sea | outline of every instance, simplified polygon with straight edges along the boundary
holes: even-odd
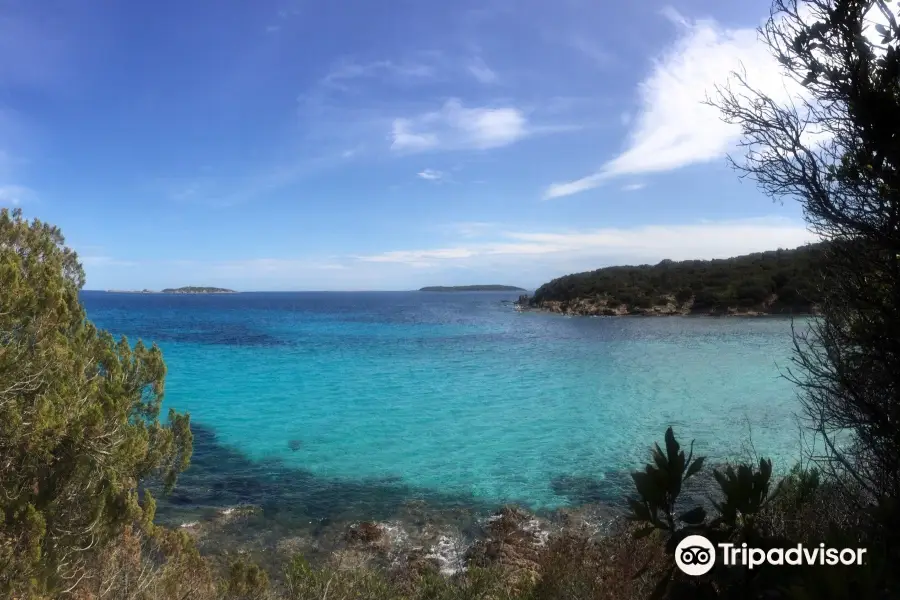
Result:
[[[90,319],[115,335],[160,345],[168,367],[164,406],[190,413],[195,437],[194,460],[172,495],[160,501],[159,517],[170,524],[193,523],[234,506],[253,505],[267,516],[258,525],[320,527],[361,520],[388,521],[411,506],[434,511],[485,513],[509,502],[537,512],[594,503],[619,504],[632,489],[629,473],[647,462],[651,448],[671,425],[680,443],[712,461],[745,460],[765,455],[781,470],[791,467],[800,457],[800,407],[795,386],[785,376],[792,365],[792,327],[804,328],[804,321],[781,317],[737,318],[689,317],[571,317],[512,309],[517,293],[419,292],[360,292],[248,293],[213,295],[128,294],[84,291],[81,297]]]

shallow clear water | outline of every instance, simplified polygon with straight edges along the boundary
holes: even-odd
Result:
[[[790,365],[790,320],[781,318],[572,318],[536,313],[516,313],[508,303],[515,293],[254,293],[214,296],[83,293],[90,319],[112,332],[159,343],[168,365],[166,404],[191,413],[198,432],[194,463],[172,503],[197,507],[251,501],[318,517],[379,510],[413,497],[453,504],[493,506],[510,500],[538,509],[620,495],[629,470],[639,466],[669,424],[684,443],[695,437],[697,451],[717,459],[741,454],[751,432],[755,449],[788,467],[798,454],[795,390],[779,373]]]

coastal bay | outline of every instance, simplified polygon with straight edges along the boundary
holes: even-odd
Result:
[[[119,296],[86,292],[82,297],[93,321],[115,333],[159,343],[169,367],[165,405],[191,412],[196,438],[195,455],[173,498],[160,500],[159,517],[171,524],[191,523],[235,506],[250,505],[266,508],[253,522],[254,535],[313,535],[322,522],[347,524],[360,521],[405,522],[412,502],[438,522],[464,523],[511,502],[541,514],[593,504],[615,506],[629,489],[629,471],[645,461],[645,448],[671,422],[710,459],[724,460],[739,446],[733,441],[752,430],[754,443],[765,448],[780,468],[790,467],[797,450],[794,432],[783,427],[797,407],[793,387],[778,375],[790,358],[790,320],[724,320],[552,318],[538,313],[519,313],[503,302],[516,299],[516,293],[244,293],[232,296]]]

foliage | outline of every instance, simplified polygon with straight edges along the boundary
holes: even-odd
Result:
[[[24,222],[20,211],[0,210],[0,594],[18,596],[50,594],[73,587],[87,575],[85,565],[128,525],[151,526],[155,504],[148,493],[141,502],[137,489],[139,482],[159,478],[169,489],[188,464],[192,450],[188,416],[170,412],[167,426],[159,421],[164,388],[165,365],[158,347],[135,346],[96,329],[87,319],[77,296],[85,277],[75,253],[64,246],[64,239],[58,228],[36,221]]]
[[[644,307],[665,303],[669,296],[681,304],[693,299],[693,310],[707,311],[722,307],[756,307],[766,304],[772,312],[808,312],[820,299],[816,278],[816,265],[822,251],[821,246],[813,245],[792,250],[779,250],[719,260],[663,261],[656,265],[606,267],[594,271],[569,275],[552,280],[536,290],[531,303],[538,305],[546,301],[569,301],[585,298],[605,298],[608,306],[629,305]]]
[[[675,567],[674,555],[679,542],[691,535],[701,535],[717,546],[723,542],[766,550],[795,547],[797,543],[824,543],[829,547],[866,547],[867,539],[838,528],[839,521],[832,519],[822,536],[793,529],[791,538],[780,534],[788,531],[774,522],[780,517],[790,519],[812,504],[820,489],[819,472],[796,469],[786,478],[773,486],[771,461],[762,458],[757,466],[743,464],[712,471],[718,488],[713,501],[714,513],[709,515],[701,505],[682,511],[676,510],[684,483],[702,470],[704,459],[685,455],[670,426],[665,433],[665,451],[656,446],[644,471],[632,473],[637,495],[629,501],[632,510],[631,519],[644,526],[634,534],[639,537],[658,531],[664,535],[666,552],[671,555],[670,566],[659,580],[651,598],[687,599],[702,598],[869,598],[883,592],[888,573],[885,569],[884,556],[874,551],[863,566],[793,565],[759,565],[752,569],[739,565],[724,565],[720,559],[707,574],[697,577],[687,576]],[[834,511],[822,511],[814,515],[820,522],[834,516]]]
[[[752,86],[741,73],[714,101],[726,120],[742,128],[747,155],[737,167],[774,198],[797,198],[813,231],[829,244],[825,253],[820,319],[795,336],[795,366],[790,376],[801,387],[805,413],[822,449],[813,459],[878,532],[879,542],[900,565],[900,333],[900,147],[895,116],[900,112],[900,30],[897,4],[882,0],[775,0],[771,18],[762,29],[763,38],[787,74],[805,88],[806,98],[789,104],[780,103]]]
[[[265,600],[269,594],[269,580],[267,575],[257,564],[238,561],[232,564],[227,578],[222,587],[222,600]]]

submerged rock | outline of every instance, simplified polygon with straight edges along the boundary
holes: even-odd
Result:
[[[253,505],[237,505],[239,506],[228,507],[218,510],[216,516],[216,522],[220,524],[229,522],[236,519],[260,513],[261,511],[260,507]]]
[[[345,541],[352,546],[374,546],[379,544],[388,540],[383,527],[375,523],[369,522],[363,522],[352,526],[347,531],[345,535]]]

